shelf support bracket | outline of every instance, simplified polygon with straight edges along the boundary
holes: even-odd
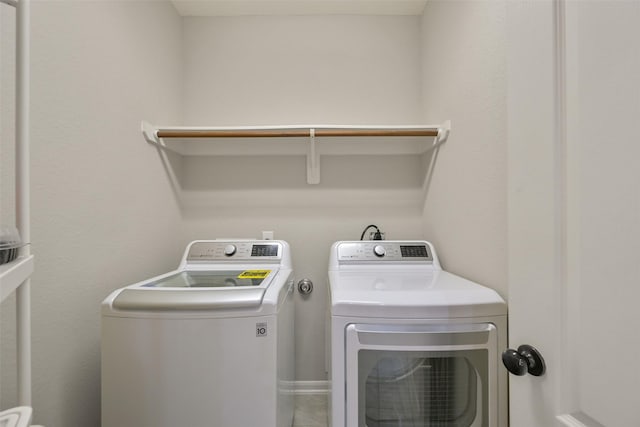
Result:
[[[445,142],[446,142],[450,133],[451,127],[451,121],[447,119],[438,129],[438,133],[433,143],[433,144],[432,148],[436,148]]]
[[[156,133],[156,128],[152,125],[145,121],[141,121],[141,129],[144,138],[148,143],[153,144],[159,146],[161,145]]]
[[[320,184],[320,157],[317,149],[315,135],[315,129],[311,128],[310,130],[309,137],[310,139],[307,154],[307,184]]]

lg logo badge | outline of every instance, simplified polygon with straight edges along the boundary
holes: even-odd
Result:
[[[267,324],[266,322],[264,323],[257,323],[256,326],[256,337],[263,337],[267,336]]]

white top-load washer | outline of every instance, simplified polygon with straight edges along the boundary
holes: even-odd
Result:
[[[507,375],[500,362],[501,350],[506,348],[507,308],[503,299],[493,290],[442,270],[433,246],[427,241],[340,241],[332,245],[329,264],[329,294],[330,302],[328,346],[329,376],[331,382],[330,423],[333,427],[437,426],[442,427],[507,427]]]
[[[283,427],[291,425],[293,416],[294,332],[293,275],[289,245],[285,241],[205,240],[190,243],[177,270],[115,291],[102,302],[102,427],[159,427],[252,426]]]

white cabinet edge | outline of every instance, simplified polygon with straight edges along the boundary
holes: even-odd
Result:
[[[3,301],[26,280],[30,277],[34,270],[34,258],[33,254],[25,257],[20,257],[11,262],[0,266],[0,293],[1,301]]]

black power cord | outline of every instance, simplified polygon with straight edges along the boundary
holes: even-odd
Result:
[[[382,237],[380,229],[375,225],[373,224],[369,225],[363,230],[360,240],[364,240],[364,237],[368,229],[373,228],[376,230],[374,234],[373,240],[382,240]]]

